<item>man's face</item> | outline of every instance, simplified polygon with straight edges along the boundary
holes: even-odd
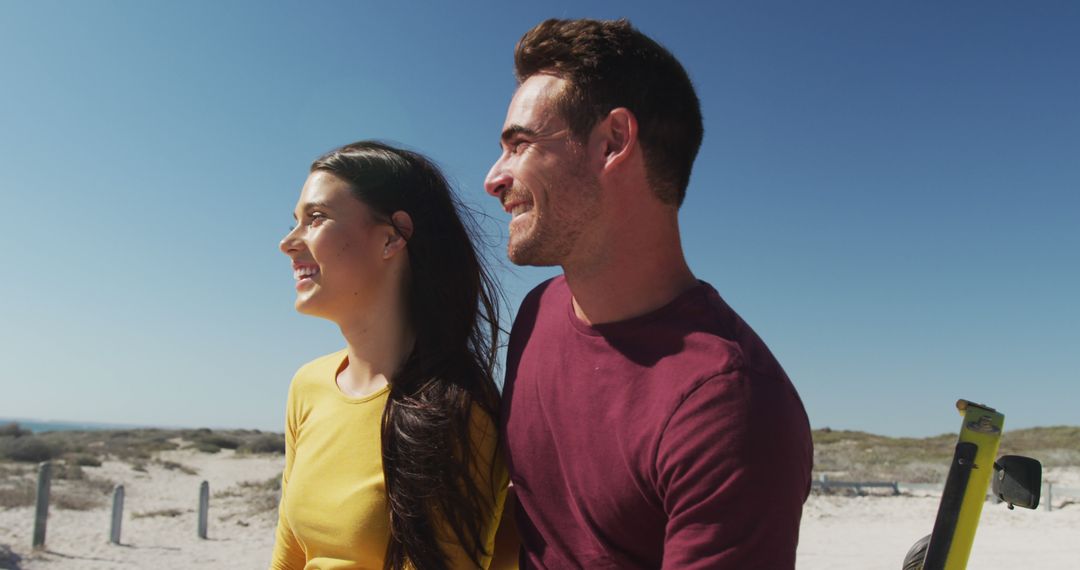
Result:
[[[549,75],[534,75],[520,85],[510,103],[501,138],[501,154],[485,179],[485,191],[498,199],[512,218],[509,225],[508,258],[517,265],[564,265],[581,252],[581,235],[587,233],[600,210],[600,193],[597,178],[589,171],[586,148],[573,141],[566,121],[558,114],[553,98],[565,88],[566,81]]]

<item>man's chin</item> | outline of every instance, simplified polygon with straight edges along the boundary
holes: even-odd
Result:
[[[508,248],[508,258],[514,264],[520,266],[524,266],[547,267],[560,265],[559,261],[543,255],[538,252],[524,248],[516,248],[512,246]]]

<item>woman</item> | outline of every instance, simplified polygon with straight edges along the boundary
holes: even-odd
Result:
[[[296,309],[302,313],[327,319],[338,324],[348,348],[307,363],[293,378],[287,408],[287,447],[280,511],[272,568],[339,568],[430,569],[487,567],[506,492],[507,473],[497,453],[498,392],[492,378],[498,331],[497,292],[477,254],[446,180],[432,163],[420,155],[375,142],[357,142],[328,153],[313,163],[295,211],[296,225],[279,244],[291,259],[296,283]]]

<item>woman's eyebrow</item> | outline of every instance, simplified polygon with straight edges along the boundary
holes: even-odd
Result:
[[[313,210],[330,209],[329,203],[321,201],[313,201],[311,202],[306,202],[298,207],[296,211],[302,211],[303,213],[307,213]],[[294,220],[298,217],[295,211],[293,215]]]

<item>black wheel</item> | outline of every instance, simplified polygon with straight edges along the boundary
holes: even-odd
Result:
[[[927,535],[915,543],[909,550],[905,557],[902,570],[922,570],[923,568],[931,535]]]

